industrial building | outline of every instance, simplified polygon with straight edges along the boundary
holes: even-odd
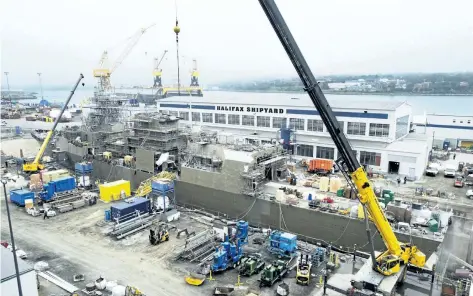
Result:
[[[1,295],[15,296],[19,295],[13,255],[11,251],[4,247],[0,247],[1,251]],[[34,296],[38,296],[38,288],[36,272],[34,270],[32,266],[31,266],[21,259],[18,259],[18,267],[20,276],[22,291],[23,295]]]
[[[433,139],[434,146],[443,147],[443,142],[448,142],[448,146],[453,149],[457,148],[463,148],[467,149],[473,146],[473,116],[442,115],[438,114],[426,114],[422,115],[413,116],[413,123],[416,127],[416,132],[424,134],[428,137]]]
[[[281,140],[280,129],[288,127],[293,131],[291,142],[295,158],[314,158],[337,159],[338,155],[335,146],[318,113],[314,108],[308,96],[303,93],[294,98],[287,94],[254,94],[248,93],[243,101],[234,97],[220,98],[218,96],[164,99],[158,102],[158,110],[163,113],[180,117],[182,124],[189,126],[201,126],[208,130],[216,131],[221,135],[226,135],[230,141],[240,140],[249,143],[267,143]],[[348,98],[343,100],[329,100],[341,127],[347,136],[361,163],[371,170],[405,176],[413,180],[421,178],[427,163],[432,141],[426,135],[410,134],[412,115],[411,106],[405,102],[391,101],[384,102],[374,101],[354,102]],[[269,105],[257,102],[271,102]]]

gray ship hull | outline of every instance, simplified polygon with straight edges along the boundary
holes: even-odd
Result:
[[[259,199],[255,200],[251,197],[197,185],[182,181],[178,181],[176,185],[176,202],[180,205],[203,209],[212,213],[231,218],[241,218],[242,214],[247,213],[243,218],[252,225],[277,229],[280,224],[279,215],[281,207],[287,231],[298,234],[301,240],[312,240],[308,238],[316,238],[340,246],[353,247],[354,243],[363,251],[369,251],[368,247],[364,222],[342,216],[276,203],[268,200]],[[93,164],[94,168],[93,175],[97,179],[110,181],[121,179],[130,180],[132,188],[136,189],[142,182],[153,175],[139,170],[114,165],[94,159]],[[428,256],[437,250],[441,241],[413,236],[413,242]],[[77,150],[66,152],[67,165],[72,168],[74,163],[82,161],[82,149],[68,147]],[[375,248],[379,250],[385,249],[384,243],[379,235],[374,235]],[[399,232],[398,237],[400,241],[409,241],[410,237]],[[370,229],[375,229],[373,224]],[[340,236],[343,231],[344,235]]]

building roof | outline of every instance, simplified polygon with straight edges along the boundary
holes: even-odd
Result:
[[[173,97],[160,100],[157,103],[183,103],[220,104],[258,105],[284,106],[287,107],[314,107],[308,95],[304,93],[261,93],[239,92],[225,92],[211,91],[205,93],[204,97]],[[337,109],[355,109],[376,110],[393,111],[402,105],[407,103],[402,101],[394,100],[390,98],[374,100],[363,98],[361,101],[360,96],[329,95],[326,96],[332,108]]]
[[[8,249],[1,246],[1,282],[3,282],[16,277],[15,267],[14,262],[13,253]],[[33,270],[32,266],[31,266],[20,258],[18,258],[18,266],[20,275],[28,272]]]
[[[229,160],[241,162],[246,163],[251,163],[254,159],[251,152],[241,151],[234,150],[230,149],[224,149],[224,154],[225,160]]]
[[[397,152],[412,153],[422,153],[425,151],[427,143],[427,136],[422,134],[408,134],[406,137],[400,140],[390,143],[386,148],[387,151]]]

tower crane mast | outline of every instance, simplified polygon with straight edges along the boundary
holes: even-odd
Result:
[[[159,60],[157,56],[155,59],[154,58],[155,62],[153,73],[154,79],[154,83],[153,87],[162,87],[162,69],[159,68],[159,67],[168,51],[169,50],[165,50],[162,55],[160,59]]]

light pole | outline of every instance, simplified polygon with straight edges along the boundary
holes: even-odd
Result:
[[[14,238],[12,226],[10,214],[6,188],[7,181],[3,178],[1,181],[3,185],[4,194],[7,213],[10,235],[12,246],[12,252],[14,260],[15,269],[17,281],[18,289],[19,296],[23,296],[22,291],[20,276],[18,267],[18,263],[17,259],[15,241],[14,243]]]
[[[43,99],[43,92],[42,83],[41,74],[43,73],[39,72],[37,74],[39,78],[40,90],[41,95],[41,99]]]
[[[10,104],[10,108],[12,108],[12,102],[10,89],[8,76],[9,74],[9,72],[4,72],[5,76],[6,76],[7,86],[9,97]]]

